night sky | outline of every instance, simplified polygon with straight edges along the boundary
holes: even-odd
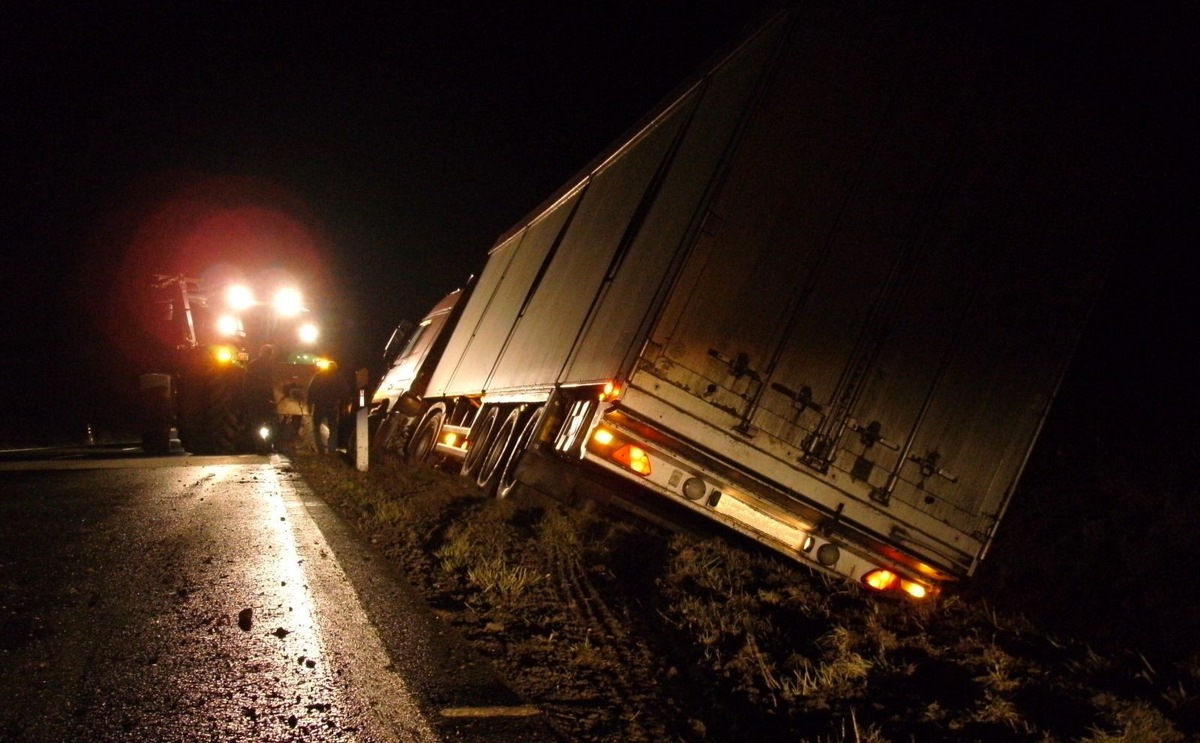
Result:
[[[86,418],[119,424],[123,394],[135,379],[138,337],[129,313],[132,288],[154,271],[198,270],[209,262],[239,262],[248,270],[285,269],[305,285],[330,329],[330,349],[355,366],[372,364],[396,321],[418,318],[436,299],[479,270],[493,241],[626,131],[772,3],[763,0],[723,3],[665,2],[476,4],[458,2],[351,9],[296,3],[273,11],[239,4],[154,5],[99,11],[30,3],[8,8],[0,33],[4,109],[1,213],[4,247],[3,341],[10,364],[0,397],[9,431],[43,418],[71,428]],[[1133,5],[970,15],[969,22],[989,24],[1022,63],[1057,73],[1113,112],[1136,201],[1112,276],[1064,394],[1096,418],[1121,417],[1142,434],[1183,436],[1194,456],[1192,362],[1197,313],[1195,201],[1191,175],[1189,107],[1196,92],[1183,29],[1197,27],[1180,13],[1138,10]]]
[[[326,320],[331,350],[354,365],[372,364],[397,321],[419,318],[437,298],[480,270],[492,241],[610,144],[737,33],[764,3],[694,5],[688,2],[620,3],[607,7],[561,4],[489,5],[454,2],[351,10],[314,4],[273,12],[224,3],[105,11],[25,7],[7,18],[1,31],[6,130],[2,216],[6,247],[5,348],[38,371],[28,382],[7,376],[4,403],[20,419],[42,416],[44,402],[68,397],[103,419],[135,373],[138,338],[126,296],[151,272],[195,271],[221,260],[253,270],[279,266],[296,277]]]

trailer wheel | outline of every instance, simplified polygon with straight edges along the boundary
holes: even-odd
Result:
[[[444,411],[438,407],[427,413],[418,426],[413,435],[406,450],[406,460],[412,464],[418,464],[426,462],[432,453],[444,419]]]
[[[516,435],[521,411],[518,407],[511,411],[501,425],[492,442],[487,448],[487,454],[476,476],[476,483],[488,494],[495,494],[505,458]]]
[[[470,446],[464,459],[460,472],[462,476],[471,478],[476,477],[488,451],[499,417],[499,408],[491,407],[484,415],[483,419],[478,426],[478,432],[472,435]]]
[[[499,478],[496,493],[496,498],[507,498],[516,487],[516,472],[520,459],[531,443],[539,427],[544,411],[544,407],[538,407],[528,418],[525,423],[510,450]]]

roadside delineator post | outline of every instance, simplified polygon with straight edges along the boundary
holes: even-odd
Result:
[[[356,372],[356,379],[358,390],[358,409],[356,414],[355,449],[356,470],[361,471],[368,471],[368,411],[365,401],[365,390],[367,379],[367,369],[361,369]]]

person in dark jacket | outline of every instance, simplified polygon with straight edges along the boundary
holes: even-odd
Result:
[[[338,433],[341,409],[348,397],[349,390],[338,371],[335,361],[319,367],[309,383],[306,398],[311,410],[314,443],[318,454],[335,453],[338,447]],[[327,434],[322,431],[323,423]]]

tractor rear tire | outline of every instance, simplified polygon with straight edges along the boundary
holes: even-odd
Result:
[[[236,453],[245,443],[242,409],[242,393],[243,371],[236,367],[217,367],[184,378],[179,392],[180,438],[186,449],[194,454],[205,455]]]
[[[244,374],[236,367],[222,369],[217,373],[209,376],[209,418],[212,429],[212,438],[215,444],[216,453],[228,454],[237,452],[243,439],[242,391]]]

